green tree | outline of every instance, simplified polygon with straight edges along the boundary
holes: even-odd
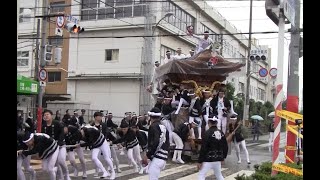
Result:
[[[259,114],[260,112],[260,116],[261,116],[265,119],[269,118],[268,117],[268,113],[269,114],[274,111],[274,107],[272,103],[268,101],[267,101],[263,104],[262,109],[261,107]]]
[[[234,100],[234,96],[235,88],[232,84],[233,83],[227,83],[226,86],[226,98],[230,100]]]
[[[259,102],[255,102],[256,109],[256,113],[257,115],[261,115],[260,112],[260,111],[263,106],[262,102],[258,101]]]
[[[249,118],[252,116],[257,114],[257,109],[256,104],[254,99],[250,99],[249,102]]]
[[[244,101],[244,97],[242,96],[235,96],[234,101],[234,111],[239,115],[237,116],[241,119],[243,119],[243,113]]]

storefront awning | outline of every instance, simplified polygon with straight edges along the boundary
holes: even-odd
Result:
[[[18,74],[17,77],[17,94],[38,94],[39,90],[39,84],[38,82],[24,76]]]

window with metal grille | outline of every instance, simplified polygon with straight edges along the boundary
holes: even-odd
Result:
[[[145,4],[144,0],[106,0],[102,1],[98,0],[82,0],[81,9],[81,20],[113,19],[113,18],[120,19],[118,18],[140,17],[145,15],[146,4]]]
[[[29,51],[17,51],[17,66],[23,67],[28,66],[29,58]]]
[[[164,13],[167,12],[171,12],[175,14],[172,16],[166,17],[164,20],[170,24],[174,26],[183,31],[186,31],[187,26],[195,26],[195,18],[178,6],[173,3],[173,2],[168,1],[162,3],[162,8]]]
[[[50,13],[55,14],[53,13],[57,13],[64,12],[65,11],[65,7],[62,5],[65,5],[65,1],[59,1],[57,2],[51,2],[50,5]]]
[[[48,82],[57,82],[61,81],[61,72],[48,72]]]
[[[49,36],[48,39],[49,44],[55,47],[59,47],[63,46],[63,37],[61,36]]]

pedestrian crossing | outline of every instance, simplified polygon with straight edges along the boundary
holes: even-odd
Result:
[[[164,176],[168,176],[184,171],[188,171],[196,168],[196,165],[194,164],[183,164],[185,165],[180,165],[177,167],[163,170],[160,175],[159,178],[166,177]],[[148,180],[149,178],[149,176],[147,175],[142,175],[144,176],[140,176],[135,178],[129,179],[132,180]]]
[[[198,172],[187,176],[185,176],[183,177],[176,180],[187,180],[198,179]],[[206,174],[206,178],[214,175],[213,171],[212,170],[210,171]],[[221,171],[223,171],[227,170],[227,168],[221,168]]]
[[[159,180],[187,180],[198,179],[198,172],[197,163],[178,164],[168,161],[166,165],[164,170],[161,171],[160,175]],[[123,159],[119,167],[122,173],[116,173],[116,180],[148,180],[149,178],[148,174],[140,174],[134,171],[134,168],[126,163]],[[100,179],[101,174],[103,173],[99,173],[100,176],[95,177],[94,175],[96,172],[93,163],[91,159],[90,151],[84,153],[85,155],[85,160],[88,168],[86,172],[87,176],[87,179]],[[222,173],[226,180],[234,180],[238,173],[240,176],[244,173],[249,175],[254,171],[240,171],[240,169],[237,170],[238,172],[234,174],[230,174],[236,170],[230,167],[228,168],[222,167]],[[43,176],[47,173],[42,172],[41,160],[31,160],[33,168],[39,172],[40,180],[50,180]],[[76,158],[76,162],[79,168],[78,177],[74,177],[73,171],[69,161],[66,161],[69,168],[69,174],[71,179],[73,180],[81,178],[82,174],[80,162],[78,158]],[[206,175],[206,178],[213,179],[215,178],[213,171],[209,171]]]
[[[166,164],[165,169],[161,171],[160,175],[159,180],[189,180],[198,179],[198,174],[197,163],[179,164],[169,162],[169,163]],[[127,164],[120,164],[119,166],[122,172],[120,173],[116,173],[116,180],[148,180],[149,178],[148,174],[139,174],[135,172],[133,167]],[[224,175],[225,180],[234,180],[235,178],[238,174],[240,175],[244,174],[248,176],[255,172],[254,171],[242,170],[230,175],[226,175],[226,171],[231,169],[226,168],[222,168],[221,170]],[[87,179],[100,179],[100,176],[96,177],[94,177],[95,171],[95,169],[90,169],[86,171],[86,173],[88,177]],[[211,169],[206,175],[206,178],[215,178],[214,173]],[[70,177],[72,180],[77,179],[72,172],[69,173]],[[82,172],[80,169],[78,175],[80,177],[82,176]],[[79,161],[76,162],[80,165]],[[102,176],[102,173],[98,174]],[[46,180],[45,178],[42,180]]]

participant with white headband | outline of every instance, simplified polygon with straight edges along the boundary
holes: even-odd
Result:
[[[57,142],[52,138],[46,134],[42,133],[26,133],[23,139],[23,143],[24,143],[30,148],[27,150],[22,150],[18,151],[18,155],[23,154],[24,156],[28,156],[39,153],[38,154],[39,156],[42,160],[42,167],[43,171],[47,172],[49,175],[50,180],[56,180],[56,176],[57,168],[55,165],[57,161],[59,150]]]
[[[160,173],[165,167],[167,159],[168,159],[168,153],[170,144],[169,143],[169,134],[167,131],[165,126],[160,124],[160,122],[161,112],[159,108],[152,108],[148,113],[149,117],[150,115],[151,124],[149,128],[148,135],[148,150],[146,156],[144,156],[143,160],[144,164],[147,164],[149,158],[150,161],[151,159],[148,170],[150,180],[155,180],[159,179]]]
[[[204,31],[204,36],[202,37],[198,35],[192,34],[192,36],[199,40],[197,47],[196,54],[197,54],[204,50],[213,43],[213,41],[210,37],[209,39],[209,31]]]
[[[82,147],[89,146],[92,151],[92,160],[98,168],[102,170],[103,174],[100,178],[105,178],[110,175],[109,179],[115,179],[115,171],[113,167],[113,163],[111,159],[111,154],[109,145],[106,140],[104,136],[97,128],[90,125],[87,126],[85,126],[81,129],[82,139],[86,142],[79,145],[79,144],[77,145]],[[98,156],[101,151],[103,154],[104,159],[110,167],[111,171],[111,174],[106,170],[101,162],[98,158]]]
[[[205,130],[204,138],[202,141],[202,143],[198,160],[198,167],[199,169],[198,180],[205,180],[206,175],[209,170],[213,170],[215,176],[217,180],[224,180],[224,179],[221,172],[221,161],[225,161],[224,160],[227,156],[228,151],[228,147],[226,138],[223,132],[217,128],[218,119],[215,117],[208,119],[209,128],[206,132]]]
[[[30,165],[31,156],[25,156],[22,154],[18,154],[17,159],[17,172],[18,180],[26,180],[25,174],[24,173],[22,169],[22,165],[23,165],[25,170],[31,175],[30,180],[35,180],[36,178],[36,171]],[[17,131],[17,151],[26,150],[28,149],[28,147],[23,141],[24,136],[25,136],[25,131],[21,131]],[[28,131],[26,131],[27,133],[31,133]]]
[[[232,121],[229,125],[229,133],[233,134],[232,141],[235,145],[236,149],[236,154],[238,158],[238,164],[242,163],[241,162],[240,150],[240,146],[241,146],[246,156],[247,162],[248,164],[252,164],[250,162],[248,150],[247,151],[245,140],[242,134],[243,134],[243,130],[241,121],[239,118],[237,121],[237,117],[238,116],[234,115],[229,119]]]

